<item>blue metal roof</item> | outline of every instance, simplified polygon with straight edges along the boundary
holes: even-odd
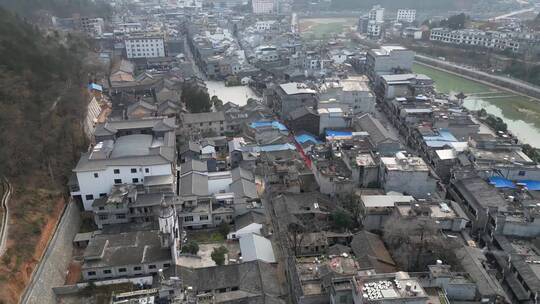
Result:
[[[250,125],[251,128],[255,128],[266,127],[272,127],[280,130],[281,131],[286,131],[288,130],[285,125],[284,125],[278,121],[260,121],[256,122],[252,122]]]
[[[322,142],[317,139],[312,135],[308,134],[300,134],[302,135],[295,136],[296,141],[301,144],[303,144],[309,141],[314,143],[315,144],[321,144]]]
[[[497,176],[493,176],[489,178],[490,184],[491,184],[497,188],[509,188],[513,189],[517,187],[515,185],[512,181],[502,177]]]
[[[535,191],[540,191],[540,181],[530,180],[521,180],[517,182],[525,185],[528,190]]]
[[[103,91],[103,90],[102,86],[95,83],[91,83],[89,86],[89,89],[100,91],[100,92]]]

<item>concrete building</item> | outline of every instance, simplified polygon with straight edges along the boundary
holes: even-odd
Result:
[[[397,137],[385,128],[380,121],[368,113],[359,116],[353,120],[353,125],[356,131],[363,131],[368,133],[370,135],[368,137],[372,145],[377,152],[384,156],[389,155],[393,155],[401,149],[401,145]]]
[[[182,124],[181,126],[186,132],[191,133],[198,132],[202,134],[209,133],[213,133],[215,137],[217,135],[221,136],[225,135],[227,128],[224,112],[218,112],[192,113],[185,113],[181,114],[181,120]]]
[[[449,201],[437,201],[429,199],[430,200],[421,200],[417,202],[396,203],[394,210],[394,214],[397,218],[406,219],[426,217],[433,220],[441,230],[445,230],[459,232],[463,230],[468,222],[468,217],[457,203]]]
[[[276,1],[277,0],[253,0],[252,3],[252,9],[254,14],[271,14],[276,13],[277,6]]]
[[[335,102],[341,106],[348,106],[348,110],[352,113],[356,114],[361,113],[371,113],[374,111],[375,101],[375,97],[369,86],[369,79],[365,76],[352,76],[345,79],[327,80],[319,86],[319,96],[320,100],[326,100],[335,99]]]
[[[342,129],[346,128],[350,126],[350,118],[345,114],[341,108],[318,108],[317,112],[319,116],[319,130],[317,134],[324,134],[325,130],[332,129]]]
[[[402,152],[398,152],[394,157],[381,157],[381,178],[380,182],[383,189],[387,192],[394,191],[414,196],[416,198],[425,198],[437,191],[437,181],[433,176],[428,166],[421,157],[417,157],[406,155]]]
[[[383,33],[384,29],[384,23],[375,21],[373,20],[369,20],[367,24],[367,33],[368,37],[373,39],[378,38],[380,38]]]
[[[429,296],[417,278],[410,277],[408,273],[404,272],[396,272],[398,273],[378,274],[374,274],[370,273],[357,275],[352,278],[352,293],[353,303],[357,304],[372,303],[388,304],[397,303],[407,303],[422,304],[428,302]]]
[[[415,21],[416,19],[416,10],[414,9],[398,9],[396,19],[397,22],[402,22],[411,23]]]
[[[384,8],[379,5],[375,5],[369,12],[368,16],[369,20],[375,21],[378,22],[383,22],[384,20]]]
[[[80,21],[81,23],[81,28],[84,32],[93,37],[99,37],[103,34],[104,24],[104,20],[101,18],[97,18],[81,17]]]
[[[376,77],[382,75],[394,74],[399,71],[411,71],[412,69],[414,58],[414,52],[401,46],[382,46],[378,49],[372,49],[367,52],[366,59],[366,68],[368,77],[373,81],[376,80]]]
[[[126,50],[126,54],[128,59],[137,58],[157,58],[166,56],[166,52],[165,47],[164,38],[162,34],[150,34],[143,33],[139,34],[130,34],[124,41]]]
[[[267,104],[274,109],[274,111],[280,115],[283,119],[287,119],[291,112],[301,107],[316,107],[318,99],[317,92],[314,90],[301,83],[293,83],[280,84],[273,89],[271,94],[266,96]]]
[[[128,183],[138,185],[143,191],[150,193],[167,191],[172,193],[176,192],[176,143],[174,119],[166,118],[153,118],[140,120],[116,121],[98,125],[95,132],[96,145],[92,147],[91,151],[82,154],[80,159],[73,171],[76,175],[70,181],[70,191],[72,197],[82,200],[85,210],[91,210],[94,199],[105,196],[110,193],[113,185]]]
[[[358,197],[358,201],[360,212],[360,220],[365,229],[369,231],[378,230],[382,230],[386,222],[393,214],[397,203],[411,203],[415,202],[414,197],[402,195],[361,195]]]

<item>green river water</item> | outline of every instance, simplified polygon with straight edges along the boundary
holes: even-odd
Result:
[[[540,148],[540,101],[532,99],[506,91],[493,88],[489,86],[449,73],[417,64],[415,64],[413,69],[415,73],[424,74],[432,78],[435,82],[435,87],[438,92],[455,94],[462,92],[468,95],[464,104],[466,108],[473,110],[478,110],[483,108],[489,113],[502,118],[508,126],[508,129],[519,138],[522,142],[527,143],[537,148]]]

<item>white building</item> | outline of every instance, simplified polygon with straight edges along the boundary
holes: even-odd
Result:
[[[475,46],[480,47],[503,50],[509,49],[516,52],[520,49],[520,42],[508,33],[493,31],[483,31],[474,29],[456,30],[452,30],[444,28],[436,28],[431,30],[430,39],[432,41],[438,41],[444,43],[459,45]]]
[[[384,8],[383,8],[379,5],[375,5],[370,11],[368,16],[370,21],[383,22],[384,20]]]
[[[385,45],[377,49],[372,49],[367,52],[366,63],[367,74],[372,81],[376,80],[376,76],[394,74],[399,71],[411,71],[413,65],[415,52],[401,46],[395,46]]]
[[[260,32],[270,31],[271,30],[275,28],[277,24],[276,20],[265,20],[261,21],[257,21],[255,24],[255,29]]]
[[[174,120],[159,118],[143,120],[110,122],[97,126],[95,133],[97,143],[89,152],[83,153],[77,165],[73,170],[76,178],[70,181],[71,195],[72,197],[81,199],[85,210],[91,210],[94,199],[106,196],[115,184],[135,184],[148,193],[155,192],[174,192],[176,187],[175,177],[176,155],[175,129]]]
[[[154,36],[133,36],[125,39],[125,43],[126,53],[128,59],[135,58],[157,58],[166,56],[165,45],[163,36],[158,35]]]
[[[271,14],[275,12],[276,10],[276,5],[275,0],[253,0],[252,3],[253,14]]]
[[[370,38],[379,38],[381,35],[383,31],[383,23],[372,20],[371,19],[368,23],[367,29],[367,33]]]
[[[416,10],[414,9],[399,9],[397,12],[396,21],[399,22],[404,22],[411,23],[415,21],[416,19]]]
[[[341,108],[319,108],[318,113],[320,118],[319,129],[319,134],[323,134],[326,129],[340,129],[345,128],[349,126],[349,120]]]
[[[427,198],[436,191],[437,186],[437,182],[432,176],[429,168],[422,158],[406,155],[402,152],[398,152],[394,157],[381,157],[381,184],[385,192],[394,191],[414,196],[416,198]]]
[[[104,24],[104,20],[101,18],[94,18],[82,17],[81,20],[81,29],[88,34],[93,37],[100,37],[103,33]]]
[[[369,113],[373,112],[375,104],[375,97],[369,86],[369,79],[365,76],[352,76],[346,79],[333,80],[327,81],[319,87],[320,96],[320,100],[328,100],[335,99],[337,104],[340,104],[340,108],[345,108],[341,105],[347,105],[350,112],[355,114],[362,113]]]

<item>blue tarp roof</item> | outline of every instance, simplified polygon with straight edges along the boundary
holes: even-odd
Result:
[[[352,136],[352,132],[350,131],[342,131],[330,130],[326,130],[326,137],[339,137]]]
[[[490,184],[494,185],[497,188],[512,188],[512,189],[516,187],[514,183],[512,181],[502,177],[497,176],[493,176],[489,178]]]
[[[92,83],[89,85],[89,89],[100,91],[104,91],[103,90],[102,86],[94,83]]]
[[[491,184],[495,186],[497,188],[516,188],[516,184],[512,181],[502,177],[494,176],[489,179]],[[523,184],[528,190],[533,191],[540,191],[540,181],[530,180],[517,180],[516,183]]]
[[[270,126],[272,127],[280,130],[281,131],[286,131],[288,130],[285,125],[284,125],[278,121],[259,121],[257,122],[252,122],[250,125],[251,129],[252,128],[268,127]]]
[[[309,141],[314,143],[315,144],[321,144],[322,142],[317,139],[312,135],[308,134],[300,134],[302,135],[295,136],[296,141],[301,144],[303,144]]]

